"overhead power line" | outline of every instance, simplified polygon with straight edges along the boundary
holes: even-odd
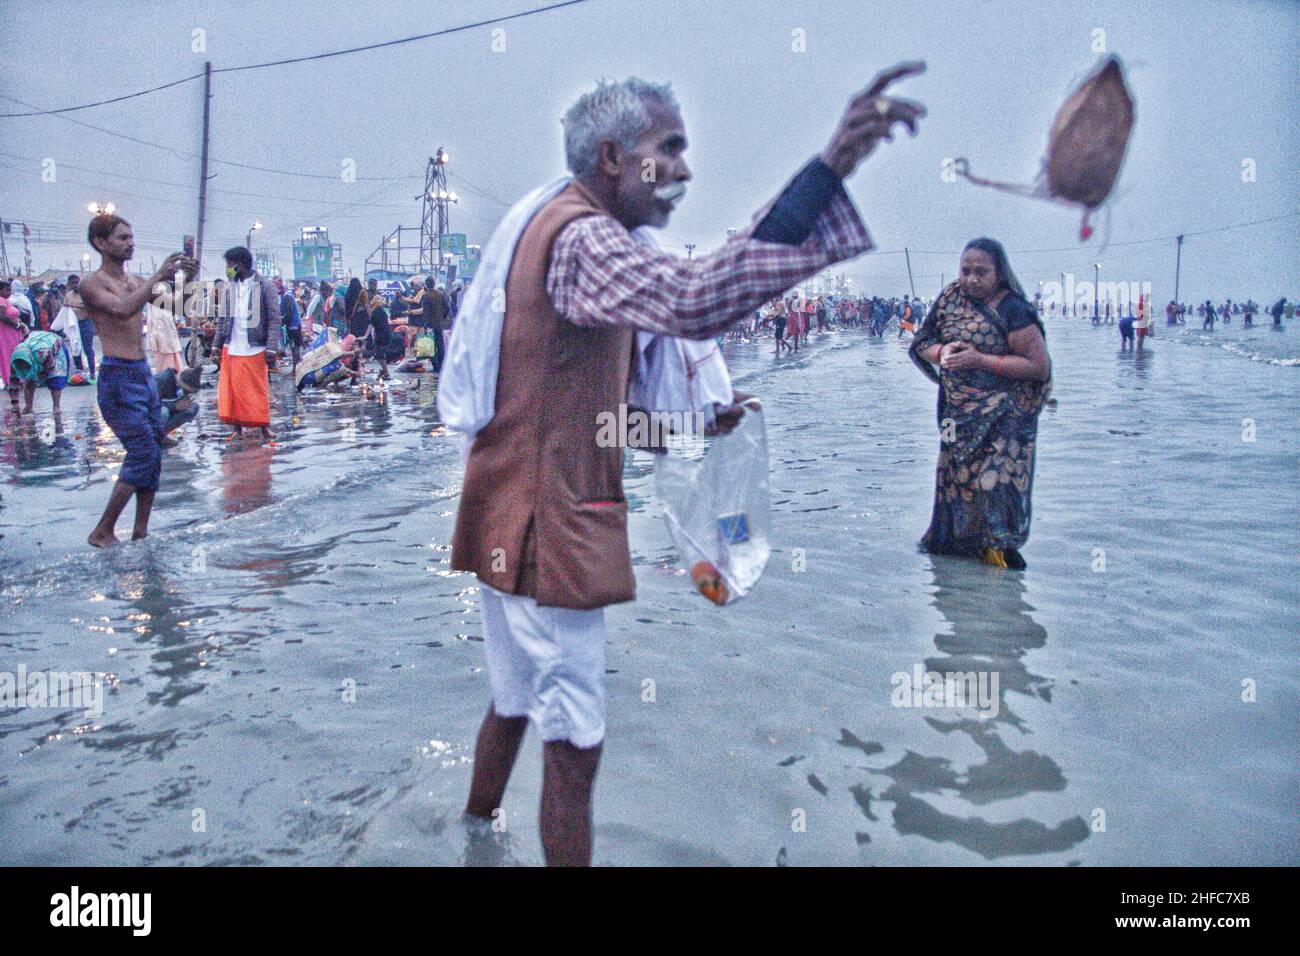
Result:
[[[166,151],[182,159],[198,159],[196,154],[184,152],[171,145],[140,139],[76,119],[68,116],[58,115],[59,119],[139,145]],[[215,158],[209,158],[211,163],[282,175],[316,179],[341,181],[339,174],[313,174],[297,171],[263,167]],[[358,176],[355,181],[390,181],[420,179],[423,174],[416,174],[405,176]],[[29,106],[33,105],[1,92],[0,97]]]
[[[1185,237],[1200,236],[1279,221],[1300,216],[1300,212],[1293,212],[1267,218],[1196,231],[1186,231],[1180,234]],[[1068,247],[1058,247],[1035,249],[1008,249],[1008,255],[1023,255],[1070,252],[1077,253],[1087,250],[1077,245]],[[1118,247],[1175,241],[1179,234],[1172,235],[1108,243],[1107,247]],[[953,256],[960,255],[963,250],[926,250],[910,249],[911,255],[932,255]],[[872,250],[871,256],[902,254],[904,250],[900,248],[892,250]]]
[[[539,14],[587,2],[589,0],[565,0],[547,6],[500,17],[482,20],[477,22],[418,35],[325,53],[233,67],[214,69],[213,73],[237,72],[307,62],[394,46],[455,33]]]
[[[589,0],[564,0],[547,6],[422,34],[324,53],[251,64],[213,69],[213,73],[229,73],[261,69],[319,60],[380,49],[447,35],[532,16],[587,2]],[[203,77],[203,72],[195,74],[151,88],[90,103],[56,109],[42,109],[26,103],[32,112],[2,113],[0,118],[12,118],[63,114],[115,103],[155,93]]]
[[[210,192],[272,200],[344,206],[356,205],[354,201],[334,200],[325,200],[320,198],[270,194],[243,191],[214,186],[210,188]],[[191,190],[192,184],[131,175],[117,172],[61,162],[58,167],[122,179]],[[366,181],[403,181],[420,178],[418,173],[413,176],[371,177]],[[37,158],[0,151],[0,156],[35,163],[42,162]],[[377,208],[406,209],[410,204],[368,204]]]
[[[205,75],[201,72],[196,74],[148,89],[91,103],[51,110],[42,110],[33,108],[33,112],[6,113],[0,114],[0,118],[8,118],[27,117],[43,115],[56,115],[111,104],[157,92],[183,84],[202,77]]]

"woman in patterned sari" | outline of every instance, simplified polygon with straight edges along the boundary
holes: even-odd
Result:
[[[927,553],[977,555],[989,564],[1021,570],[1026,564],[1019,551],[1029,535],[1037,417],[1049,394],[1051,369],[1042,323],[1024,295],[1000,243],[984,237],[970,241],[963,250],[958,280],[944,289],[910,345],[910,356],[924,374],[939,385],[938,416],[941,438],[932,521],[920,545]]]

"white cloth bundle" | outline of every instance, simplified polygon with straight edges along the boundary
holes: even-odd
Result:
[[[731,405],[733,398],[733,388],[728,370],[715,339],[697,340],[637,332],[638,360],[637,372],[630,389],[630,403],[647,411],[664,412],[703,412],[708,425],[713,423],[717,405]],[[632,231],[633,238],[658,250],[660,246],[649,228],[642,227]]]
[[[50,327],[50,331],[57,333],[62,333],[67,342],[69,353],[73,359],[84,356],[84,349],[77,317],[74,310],[70,307],[65,305],[58,312]]]

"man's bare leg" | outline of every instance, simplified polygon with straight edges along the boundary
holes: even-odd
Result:
[[[567,741],[555,741],[544,744],[543,784],[540,813],[540,831],[547,866],[590,866],[592,853],[592,793],[603,744],[582,750]]]
[[[137,540],[148,537],[148,524],[155,495],[154,491],[138,490],[135,518],[132,539]]]
[[[30,382],[24,382],[24,402],[25,404],[24,413],[29,414],[33,413],[33,404],[35,392],[35,385]]]
[[[491,820],[493,810],[499,808],[527,726],[527,717],[503,717],[496,714],[494,708],[490,705],[477,737],[470,793],[465,810],[465,814]]]
[[[109,501],[99,522],[89,536],[88,543],[96,547],[107,547],[118,543],[115,534],[115,523],[129,500],[138,490],[134,486],[117,480],[111,493]]]

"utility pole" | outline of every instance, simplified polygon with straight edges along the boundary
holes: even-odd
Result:
[[[1175,238],[1177,243],[1176,250],[1176,262],[1175,293],[1174,300],[1176,304],[1180,301],[1179,296],[1180,273],[1181,263],[1181,249],[1185,235],[1179,235]]]
[[[196,234],[195,257],[201,267],[203,250],[206,207],[206,192],[208,177],[208,158],[210,107],[211,62],[205,61],[201,160],[201,168],[199,190],[198,224]]]
[[[1093,317],[1094,321],[1099,321],[1099,263],[1094,263],[1095,276],[1094,281],[1094,304]]]
[[[3,220],[0,220],[0,279],[7,279],[11,278],[9,263],[4,238],[5,229]]]
[[[691,243],[685,243],[684,245],[688,252],[688,260],[693,257],[693,250],[697,244]]]
[[[910,250],[905,245],[905,256],[909,279],[909,284],[911,291],[911,295],[915,298],[915,290],[911,266],[910,263]]]

